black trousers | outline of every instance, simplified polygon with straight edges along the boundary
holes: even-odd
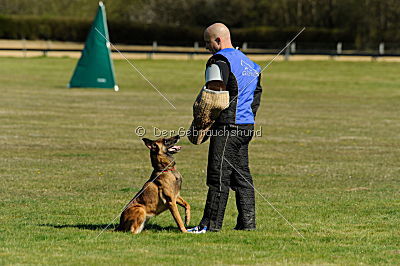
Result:
[[[255,217],[255,202],[253,182],[248,163],[248,145],[253,136],[254,125],[227,125],[215,124],[209,133],[211,133],[208,157],[207,178],[207,186],[209,187],[203,217],[199,226],[207,226],[210,231],[218,231],[221,229],[230,188],[235,191],[236,199],[236,204],[238,211],[237,223],[235,229],[242,230],[253,230],[256,228]]]

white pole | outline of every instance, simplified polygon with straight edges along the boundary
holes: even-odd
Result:
[[[342,54],[342,42],[338,42],[337,45],[337,54]]]
[[[290,46],[290,51],[291,53],[295,53],[296,51],[296,44],[294,41]]]
[[[382,41],[379,45],[379,54],[382,55],[386,52],[384,51],[385,49],[384,44]]]

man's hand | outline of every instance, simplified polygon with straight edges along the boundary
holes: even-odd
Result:
[[[206,87],[207,89],[215,91],[226,91],[226,87],[223,81],[209,81],[208,83],[207,81]]]

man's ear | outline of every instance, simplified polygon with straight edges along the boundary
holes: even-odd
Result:
[[[220,37],[218,37],[214,40],[219,44],[221,43],[221,41]]]
[[[142,139],[147,147],[150,149],[152,148],[152,144],[155,142],[147,138],[142,138]]]

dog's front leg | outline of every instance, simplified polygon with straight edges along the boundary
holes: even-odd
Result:
[[[167,204],[168,209],[170,210],[173,217],[179,228],[182,232],[187,232],[187,231],[184,225],[181,217],[177,207],[176,201],[172,200],[168,200],[166,204]]]
[[[181,196],[178,196],[176,201],[178,205],[179,205],[185,208],[185,224],[188,225],[189,225],[191,217],[190,206]]]

